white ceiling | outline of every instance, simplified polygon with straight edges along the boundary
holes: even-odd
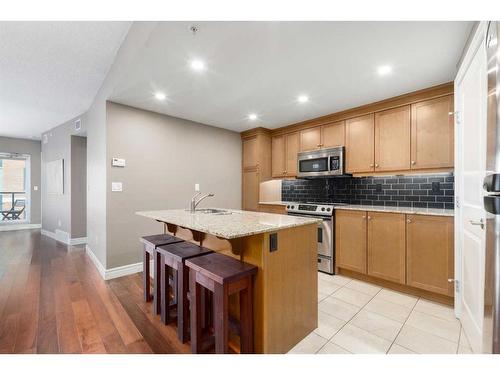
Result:
[[[190,30],[191,22],[160,22],[144,48],[137,52],[137,60],[126,74],[127,78],[116,86],[111,100],[121,103],[236,131],[240,131],[258,126],[274,128],[453,80],[456,70],[456,66],[472,26],[472,22],[198,22],[199,32],[194,37]],[[187,63],[193,58],[205,60],[207,67],[205,72],[193,72]],[[393,74],[381,77],[376,72],[377,67],[385,64],[393,66]],[[310,103],[298,104],[295,98],[302,93],[310,96]],[[157,91],[163,91],[167,96],[167,101],[159,102],[152,95]],[[252,122],[245,117],[252,112],[259,114],[259,120]]]
[[[60,124],[78,115],[87,110],[101,85],[130,26],[130,22],[0,22],[0,135],[25,138],[39,137],[42,132]]]

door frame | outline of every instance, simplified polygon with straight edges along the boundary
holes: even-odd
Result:
[[[462,261],[462,240],[461,226],[463,218],[463,199],[462,172],[460,168],[463,157],[462,142],[463,138],[462,134],[463,128],[461,125],[461,114],[459,110],[461,107],[461,96],[458,88],[465,76],[481,46],[484,46],[487,28],[487,21],[481,21],[477,25],[464,49],[466,51],[461,60],[457,74],[454,81],[455,91],[454,99],[455,117],[455,167],[454,171],[455,177],[455,190],[454,239],[455,249],[454,253],[455,257],[455,291],[454,295],[455,301],[454,311],[457,318],[461,319],[463,314],[462,307],[462,292],[463,288]],[[487,90],[484,91],[484,103],[486,103],[487,97]],[[486,121],[486,112],[484,120]]]
[[[31,208],[32,204],[31,199],[31,155],[12,152],[6,152],[0,151],[0,157],[3,155],[8,155],[13,156],[14,159],[25,159],[25,193],[27,202],[25,210],[26,216],[25,220],[20,220],[5,222],[0,221],[0,225],[6,227],[10,225],[27,224],[31,223]]]

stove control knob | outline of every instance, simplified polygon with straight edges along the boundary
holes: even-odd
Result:
[[[290,207],[290,205],[287,205],[286,208],[289,209]]]
[[[292,209],[294,209],[296,207],[292,205],[291,208]]]
[[[325,207],[323,207],[322,206],[321,211],[325,211]]]
[[[331,211],[331,208],[329,208],[325,209],[329,212]]]

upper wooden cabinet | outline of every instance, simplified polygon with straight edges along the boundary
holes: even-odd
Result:
[[[272,152],[272,177],[292,177],[296,176],[297,170],[297,154],[299,151],[299,133],[293,133],[284,135],[272,137],[272,144],[271,148]]]
[[[428,216],[422,215],[407,215],[407,223],[406,227],[407,235],[407,285],[450,296],[454,295],[453,284],[447,280],[454,278],[454,242],[453,217]]]
[[[358,173],[374,171],[374,115],[372,114],[371,114],[346,120],[345,126],[346,136],[346,171],[349,173]]]
[[[321,147],[326,148],[330,147],[343,146],[345,145],[345,121],[336,122],[321,126]]]
[[[366,267],[367,253],[366,249],[367,243],[366,227],[367,223],[367,216],[365,211],[336,210],[335,215],[335,233],[336,267],[344,268],[361,273],[366,273]]]
[[[257,135],[250,137],[242,140],[243,156],[243,169],[250,169],[258,167],[258,144],[257,139],[258,141]]]
[[[385,171],[410,170],[410,106],[409,105],[375,113],[375,136],[374,140],[375,162],[375,171]]]
[[[453,95],[443,97],[412,104],[411,109],[411,169],[449,168],[454,166],[454,127],[453,106]]]
[[[339,146],[344,146],[345,142],[345,126],[344,121],[341,121],[303,130],[300,133],[300,151],[307,151],[324,148]]]
[[[372,212],[367,212],[368,223],[367,270],[368,275],[380,278],[401,284],[405,283],[406,244],[405,243],[405,214]]]
[[[308,129],[302,130],[300,133],[300,151],[307,151],[316,149],[321,148],[321,127],[316,127]]]
[[[249,134],[242,135],[242,209],[246,210],[259,211],[259,187],[261,182],[271,178],[271,138],[268,131],[258,129]]]

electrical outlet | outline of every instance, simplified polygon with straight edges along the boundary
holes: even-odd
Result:
[[[199,192],[200,190],[200,185],[201,184],[197,183],[195,185],[195,192]]]
[[[434,193],[438,193],[440,190],[440,182],[432,182],[432,192]]]

